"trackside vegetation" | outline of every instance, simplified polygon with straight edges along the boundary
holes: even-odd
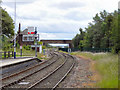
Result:
[[[32,57],[33,56],[34,58],[35,54],[35,50],[32,50],[31,48],[28,50],[24,48],[22,50],[22,56],[25,57],[25,56]],[[45,60],[47,59],[46,55],[42,55],[44,54],[42,53],[37,52],[37,55],[38,59]],[[18,48],[16,49],[17,53],[17,57],[21,57],[20,53],[20,49]]]
[[[74,45],[74,48],[78,48],[82,51],[91,49],[91,48],[96,49],[111,49],[112,53],[119,53],[120,49],[120,10],[112,12],[113,13],[109,13],[105,10],[101,12],[96,14],[93,18],[93,22],[92,20],[88,25],[89,26],[84,29],[84,30],[81,28],[79,29],[80,33],[75,36],[72,41]]]
[[[93,17],[93,22],[92,20],[84,30],[81,28],[79,29],[80,33],[75,36],[72,40],[74,47],[74,48],[78,48],[81,51],[89,51],[89,53],[87,52],[74,52],[70,54],[75,55],[83,56],[84,57],[92,60],[95,61],[95,69],[100,75],[100,80],[96,83],[95,87],[102,88],[118,88],[118,56],[120,52],[120,9],[117,10],[119,11],[115,10],[114,12],[109,13],[105,10],[98,13]],[[97,52],[94,50],[96,50],[99,52],[106,52],[107,49],[107,53],[91,53],[93,52]]]
[[[118,88],[118,55],[110,53],[99,53],[83,52],[74,52],[70,54],[75,55],[77,55],[82,56],[88,59],[90,59],[94,61],[95,61],[95,66],[94,64],[95,70],[96,71],[98,72],[100,76],[100,80],[96,82],[98,83],[95,84],[95,87],[100,88]]]

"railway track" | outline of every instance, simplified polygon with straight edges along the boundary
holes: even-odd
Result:
[[[51,88],[53,90],[58,86],[61,81],[62,83],[62,80],[66,77],[73,67],[75,63],[74,61],[74,57],[68,55],[63,63],[59,66],[53,71],[43,78],[29,87],[25,90],[29,90],[35,88]]]
[[[25,66],[22,68],[22,70],[21,69],[19,71],[18,70],[15,72],[15,70],[13,68],[14,72],[10,73],[11,70],[7,74],[6,73],[3,73],[1,74],[2,78],[0,79],[0,82],[2,80],[8,79],[9,78],[15,76],[32,69],[35,68],[49,61],[49,60],[52,60],[54,57],[53,55],[49,60],[47,60],[41,63],[37,62],[37,64],[34,64],[34,62],[33,63],[30,63],[34,65],[30,65],[27,69]],[[15,66],[14,68],[16,68]],[[27,66],[28,66],[28,65]],[[8,68],[8,67],[7,67]],[[3,72],[3,71],[2,71]],[[15,72],[15,73],[14,73]]]
[[[14,73],[22,71],[24,69],[26,69],[33,66],[38,65],[36,64],[41,63],[41,60],[40,60],[36,58],[36,59],[23,62],[18,63],[20,64],[15,64],[10,66],[6,66],[1,68],[2,70],[2,72],[0,72],[0,76],[3,76],[1,77],[0,78],[0,80],[5,77],[10,75]],[[53,52],[49,52],[49,55],[50,59],[51,59],[53,55],[51,54],[55,54]],[[43,62],[42,61],[42,63],[43,63]]]
[[[2,73],[1,71],[0,76],[2,76],[2,78],[0,78],[1,79],[14,73],[19,72],[24,69],[26,69],[30,67],[34,66],[39,63],[41,63],[40,60],[38,60],[34,59],[36,60],[26,61],[28,62],[23,62],[19,64],[15,65],[9,67],[9,66],[4,68],[3,66],[2,69]]]
[[[5,77],[0,80],[1,83],[2,81],[2,86],[0,88],[3,88],[13,85],[18,82],[27,77],[32,75],[32,74],[36,73],[41,70],[47,67],[55,62],[57,62],[55,61],[59,58],[57,54],[54,54],[54,56],[48,60],[42,63],[40,63],[34,66],[29,68],[16,73],[14,73],[11,75]],[[34,72],[31,72],[32,71]]]
[[[55,61],[54,59],[53,62],[50,63],[46,66],[45,66],[42,68],[38,70],[37,70],[34,72],[23,77],[23,75],[20,79],[13,81],[15,82],[11,82],[11,81],[10,79],[8,83],[7,81],[7,84],[4,83],[3,87],[2,85],[2,89],[9,88],[26,88],[26,90],[28,90],[34,88],[50,88],[55,89],[59,84],[67,75],[71,70],[73,67],[75,63],[74,61],[74,57],[71,57],[73,56],[67,54],[59,53]],[[23,84],[23,83],[27,83],[28,84]],[[8,81],[8,79],[5,80]],[[32,80],[33,79],[35,80]]]

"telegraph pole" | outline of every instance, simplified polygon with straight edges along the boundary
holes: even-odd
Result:
[[[15,34],[16,26],[16,0],[15,1],[15,7],[14,20],[15,27],[14,34],[14,59],[16,59],[16,32]]]

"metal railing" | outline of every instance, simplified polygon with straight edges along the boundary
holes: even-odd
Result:
[[[11,57],[15,56],[14,55],[14,52],[12,51],[6,51],[8,52],[4,51],[6,52],[0,52],[0,59],[5,59]]]

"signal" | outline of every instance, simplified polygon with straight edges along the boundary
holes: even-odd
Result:
[[[37,34],[37,27],[35,27],[35,34]]]
[[[35,31],[34,34],[37,34],[37,31]]]

